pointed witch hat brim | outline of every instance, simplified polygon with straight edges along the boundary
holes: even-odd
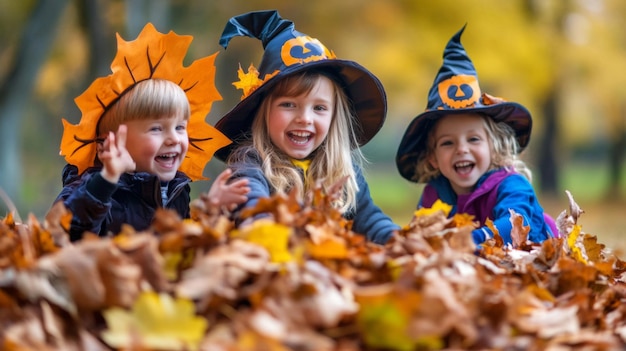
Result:
[[[471,61],[461,43],[461,37],[465,26],[449,40],[444,52],[442,65],[429,92],[427,108],[410,122],[399,145],[396,157],[396,165],[401,176],[410,181],[417,182],[421,176],[417,169],[417,164],[422,156],[427,150],[427,142],[428,136],[436,122],[445,115],[467,113],[480,113],[491,117],[494,121],[507,123],[514,131],[516,139],[519,145],[519,152],[525,149],[529,142],[532,128],[532,118],[530,112],[521,104],[507,101],[481,92],[476,71]]]
[[[382,84],[378,78],[368,70],[354,61],[337,59],[334,53],[317,40],[295,30],[293,22],[281,18],[276,10],[252,12],[233,17],[227,22],[219,43],[226,49],[231,39],[237,36],[247,36],[261,40],[264,52],[258,71],[252,67],[246,75],[240,70],[239,76],[240,81],[233,84],[245,92],[241,101],[218,121],[215,126],[234,142],[230,145],[220,150],[215,154],[219,159],[226,160],[233,149],[241,142],[250,138],[251,126],[257,110],[262,100],[277,82],[287,76],[313,68],[323,68],[333,72],[341,81],[350,100],[357,119],[355,129],[359,146],[364,145],[372,139],[382,127],[386,118],[387,106],[386,94]]]

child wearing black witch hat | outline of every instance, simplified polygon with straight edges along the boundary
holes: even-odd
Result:
[[[528,239],[533,242],[541,242],[553,235],[558,235],[553,219],[544,212],[530,183],[531,173],[527,166],[517,156],[528,144],[531,133],[532,119],[528,110],[522,105],[481,93],[475,68],[460,42],[465,26],[449,40],[444,53],[444,61],[429,93],[426,111],[415,117],[408,127],[399,146],[396,161],[400,174],[409,181],[427,183],[417,207],[430,207],[438,199],[454,207],[449,216],[457,213],[473,214],[481,226],[472,233],[476,245],[495,235],[487,224],[489,219],[505,243],[511,243],[511,210],[523,217],[523,226],[529,226]]]
[[[225,27],[220,43],[225,49],[234,36],[247,36],[260,39],[265,50],[258,72],[252,65],[247,73],[239,72],[240,81],[233,84],[244,91],[243,99],[216,124],[216,128],[233,140],[233,144],[216,152],[217,157],[228,161],[229,167],[234,168],[234,177],[248,178],[251,190],[244,207],[254,206],[259,199],[277,193],[287,193],[295,190],[301,200],[320,182],[327,189],[347,178],[335,205],[349,219],[353,219],[353,231],[364,235],[373,242],[384,244],[399,227],[373,203],[361,167],[363,156],[359,148],[373,138],[382,126],[386,115],[386,96],[381,82],[369,71],[355,62],[339,59],[319,41],[295,30],[293,23],[280,17],[277,11],[258,11],[244,14],[231,18]]]

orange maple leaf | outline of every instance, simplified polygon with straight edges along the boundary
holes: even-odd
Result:
[[[337,238],[327,238],[318,243],[315,243],[311,240],[307,240],[306,245],[306,251],[310,254],[312,258],[320,260],[327,259],[343,259],[348,257],[348,249],[344,240],[340,240]]]
[[[476,227],[476,223],[474,220],[475,216],[468,214],[465,213],[461,214],[458,213],[453,216],[452,221],[454,224],[454,226],[458,228],[468,226]]]
[[[192,36],[180,36],[171,31],[167,34],[159,33],[152,24],[148,22],[135,41],[125,41],[117,34],[118,51],[111,65],[112,75],[97,78],[75,101],[82,113],[81,119],[78,125],[73,125],[63,118],[64,131],[59,152],[69,164],[76,165],[81,173],[88,167],[93,166],[96,154],[96,126],[102,115],[122,94],[138,82],[148,79],[165,79],[178,84],[186,93],[191,109],[191,114],[188,125],[189,149],[180,169],[193,180],[207,179],[201,175],[205,165],[212,157],[215,151],[231,143],[227,137],[206,122],[206,117],[210,111],[213,102],[222,99],[214,84],[215,72],[214,62],[217,53],[194,61],[189,67],[183,67],[183,61],[188,47],[193,38]]]

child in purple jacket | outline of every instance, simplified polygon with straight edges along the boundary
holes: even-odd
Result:
[[[465,26],[449,41],[444,53],[444,62],[429,93],[428,105],[426,111],[415,117],[408,127],[398,149],[396,161],[400,174],[409,181],[427,183],[417,207],[431,207],[437,199],[453,206],[451,213],[465,213],[473,215],[481,226],[472,233],[475,244],[480,244],[495,234],[485,223],[490,219],[505,243],[511,243],[511,210],[522,216],[524,226],[531,227],[527,238],[533,242],[541,242],[550,237],[558,234],[553,221],[542,209],[531,183],[531,172],[517,156],[528,144],[533,120],[528,110],[519,104],[481,93],[474,67],[460,42]]]

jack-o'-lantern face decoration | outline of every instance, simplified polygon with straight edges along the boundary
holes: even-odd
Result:
[[[296,64],[301,64],[328,59],[334,59],[335,57],[334,53],[327,49],[319,40],[306,36],[299,36],[286,41],[283,45],[281,51],[281,59],[286,66],[290,66]]]
[[[439,95],[443,103],[454,109],[458,109],[472,107],[478,102],[481,94],[480,88],[477,80],[475,76],[467,75],[455,75],[445,80],[438,84],[438,89]]]

